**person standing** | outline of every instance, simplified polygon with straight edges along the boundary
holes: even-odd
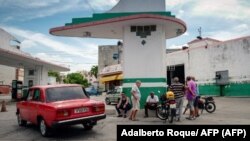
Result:
[[[182,113],[183,104],[183,100],[184,96],[185,88],[184,84],[183,84],[179,82],[179,78],[178,77],[174,77],[174,82],[170,85],[169,89],[170,87],[170,91],[172,91],[174,93],[175,97],[177,112],[177,121],[180,121]]]
[[[132,110],[130,115],[129,120],[135,121],[139,119],[136,119],[136,115],[138,111],[140,108],[140,102],[141,94],[139,89],[141,85],[141,81],[137,80],[135,84],[132,88],[131,91],[131,93],[132,97],[131,95],[132,103]]]
[[[191,77],[191,78],[194,82],[196,87],[196,91],[195,92],[196,96],[194,102],[194,111],[195,117],[199,117],[199,109],[198,105],[200,98],[199,94],[198,85],[195,81],[196,81],[194,76]]]
[[[155,92],[150,92],[150,94],[147,98],[146,103],[144,107],[145,111],[145,117],[144,115],[145,118],[148,117],[148,109],[152,110],[156,110],[159,100],[158,96],[153,93]]]
[[[194,100],[196,96],[195,94],[196,90],[196,85],[195,83],[189,75],[186,79],[187,81],[187,86],[186,97],[188,101],[188,107],[190,110],[190,116],[186,118],[188,119],[191,120],[193,120],[195,119],[194,106]]]

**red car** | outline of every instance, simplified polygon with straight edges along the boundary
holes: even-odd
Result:
[[[25,126],[29,122],[34,124],[39,125],[40,131],[43,136],[47,136],[52,128],[59,127],[64,125],[68,125],[81,124],[87,129],[92,129],[94,125],[96,125],[97,121],[106,118],[105,110],[105,106],[104,102],[93,100],[91,100],[84,89],[81,85],[73,84],[64,84],[62,85],[56,85],[36,86],[29,88],[27,95],[21,101],[17,102],[16,106],[17,110],[16,113],[19,126]]]

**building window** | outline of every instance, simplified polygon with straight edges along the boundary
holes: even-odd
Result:
[[[28,73],[29,76],[34,76],[34,70],[29,70]]]

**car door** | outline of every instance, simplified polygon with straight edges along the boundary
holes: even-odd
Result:
[[[33,96],[30,102],[29,101],[30,116],[29,118],[32,123],[37,123],[37,115],[39,108],[39,107],[41,104],[41,92],[39,88],[37,88],[33,90]]]
[[[19,109],[21,116],[23,120],[29,121],[30,113],[29,103],[33,96],[33,91],[31,88],[28,92],[27,99],[23,101],[20,102],[20,106]]]

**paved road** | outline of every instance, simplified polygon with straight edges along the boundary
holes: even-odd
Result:
[[[139,121],[131,121],[126,118],[117,118],[115,114],[113,105],[107,105],[107,118],[101,121],[90,131],[85,131],[82,126],[78,125],[60,129],[56,131],[54,135],[49,138],[45,138],[41,136],[37,127],[32,125],[28,125],[27,127],[20,127],[17,125],[15,113],[15,103],[9,103],[7,106],[7,112],[0,112],[0,141],[47,141],[51,140],[55,141],[64,140],[68,140],[73,141],[73,140],[102,141],[116,141],[116,125],[125,125],[129,124],[144,125],[148,124],[151,125],[155,125],[170,124],[162,121],[154,117],[143,118],[143,109],[139,115]],[[184,119],[180,122],[174,122],[173,124],[179,125],[207,124],[245,124],[250,125],[250,98],[235,98],[215,97],[216,104],[217,108],[214,114],[210,114],[205,111],[200,117],[192,121]],[[104,101],[104,98],[102,96],[96,97],[95,96],[90,98]]]

